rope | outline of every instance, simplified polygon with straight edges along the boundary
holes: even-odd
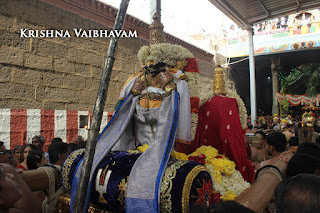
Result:
[[[60,187],[56,192],[55,189],[55,176],[53,168],[47,167],[42,167],[38,168],[44,170],[47,174],[49,178],[49,185],[48,194],[42,204],[43,213],[54,213],[56,212],[57,200],[58,196],[65,192],[64,191],[63,187]]]
[[[228,66],[233,64],[240,63],[241,62],[249,59],[249,57],[248,57],[241,59],[237,61],[229,63],[229,62],[225,64],[220,65],[223,67],[228,67]]]

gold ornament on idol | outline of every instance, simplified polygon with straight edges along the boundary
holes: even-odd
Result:
[[[219,63],[217,66],[214,71],[214,76],[213,87],[213,91],[214,95],[219,95],[224,94],[226,93],[225,84],[224,73],[222,68]]]
[[[152,24],[150,24],[150,45],[163,43],[167,42],[165,40],[165,35],[163,30],[164,28],[163,24],[159,21],[159,17],[157,13],[155,13],[153,17],[153,21],[154,20]]]
[[[183,71],[184,69],[187,65],[187,61],[183,60],[178,60],[176,63],[175,68],[177,68],[179,70]]]

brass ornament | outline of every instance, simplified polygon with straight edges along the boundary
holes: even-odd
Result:
[[[171,94],[172,91],[176,90],[176,86],[173,81],[168,82],[165,86],[164,89],[165,90],[167,94]]]
[[[214,71],[214,76],[213,87],[213,91],[214,95],[225,94],[226,94],[225,83],[224,73],[222,67],[219,65],[218,64]]]
[[[150,24],[150,45],[163,43],[167,42],[165,40],[164,28],[164,25],[159,21],[159,17],[157,13],[155,13],[153,17],[153,21],[154,20],[152,24]]]
[[[160,75],[158,75],[152,76],[152,74],[148,74],[150,73],[146,74],[147,84],[147,86],[156,87],[156,88],[160,88]],[[141,77],[144,78],[144,76]]]
[[[185,80],[187,83],[189,81],[189,77],[188,79],[187,75],[181,75],[180,77],[179,75],[179,80]]]
[[[153,93],[149,93],[149,96],[145,93],[141,95],[140,98],[141,99],[148,99],[149,97],[149,100],[154,101],[163,101],[166,97],[170,95],[171,94],[161,94]]]
[[[173,66],[179,70],[183,71],[184,69],[187,65],[187,61],[183,60],[179,60],[175,63],[177,64],[175,66]]]

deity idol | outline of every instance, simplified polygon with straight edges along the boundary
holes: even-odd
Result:
[[[316,119],[315,120],[314,114],[311,110],[309,113],[305,112],[302,116],[303,120],[302,121],[303,124],[301,129],[300,127],[298,130],[299,143],[305,142],[310,142],[308,141],[316,142],[316,139],[318,135],[314,130],[314,127]]]
[[[307,34],[308,32],[308,26],[309,22],[307,18],[306,20],[305,13],[302,14],[302,19],[300,21],[301,30],[301,34]]]
[[[227,89],[223,68],[220,65],[219,56],[218,58],[216,53],[216,63],[217,67],[214,71],[213,91],[201,99],[200,104],[198,125],[194,142],[192,146],[194,150],[202,146],[211,146],[217,149],[220,152],[236,163],[236,168],[241,174],[244,179],[249,182],[253,181],[254,171],[254,167],[252,163],[248,158],[246,144],[244,138],[244,132],[246,131],[247,113],[244,103],[238,94],[230,88]]]
[[[88,208],[90,202],[105,210],[115,212],[188,212],[189,206],[194,204],[208,206],[221,199],[233,199],[250,185],[242,179],[251,180],[252,164],[247,160],[244,138],[239,118],[239,113],[236,100],[219,92],[206,107],[202,109],[202,118],[206,119],[208,108],[210,108],[210,124],[217,122],[213,128],[208,129],[203,119],[198,119],[199,105],[200,101],[198,97],[198,72],[197,63],[192,54],[182,46],[164,43],[163,25],[154,18],[155,22],[151,26],[151,45],[142,47],[138,54],[141,65],[141,72],[130,76],[122,89],[119,100],[116,106],[117,110],[108,124],[99,137],[96,148],[89,182],[85,207]],[[75,196],[80,175],[83,151],[72,153],[66,160],[62,168],[63,184],[65,188],[71,191],[71,201]],[[245,109],[243,102],[240,107],[242,115],[240,119],[246,122]],[[224,183],[232,180],[241,184],[235,186],[231,184],[225,189]],[[204,136],[200,131],[196,138],[196,129],[203,129],[207,130]],[[136,153],[134,149],[138,147],[139,152],[142,144],[144,148],[142,153]],[[206,136],[211,136],[211,140],[203,140]],[[220,115],[226,118],[218,120]],[[219,181],[213,181],[212,177],[216,178]],[[209,145],[217,146],[217,150]],[[213,107],[217,102],[218,108]],[[193,154],[188,155],[195,148]],[[215,184],[217,191],[213,190]],[[220,75],[220,81],[224,75]],[[236,162],[230,161],[229,157]],[[221,165],[218,169],[217,164]]]
[[[148,149],[129,163],[133,166],[128,177],[125,199],[126,212],[135,212],[156,212],[159,208],[159,199],[162,177],[169,161],[170,153],[175,148],[180,151],[191,149],[191,142],[194,136],[196,127],[192,120],[197,120],[196,116],[199,100],[193,97],[194,91],[189,92],[188,81],[196,86],[197,64],[192,54],[182,46],[164,43],[163,25],[156,20],[151,26],[151,45],[142,47],[138,54],[142,67],[140,72],[130,77],[125,84],[120,95],[120,100],[116,106],[117,110],[109,123],[99,137],[95,152],[89,183],[86,205],[87,209],[92,196],[95,179],[102,178],[95,187],[96,192],[102,190],[99,201],[107,200],[102,195],[106,193],[107,189],[103,190],[105,181],[107,185],[111,175],[116,172],[121,173],[118,169],[109,169],[114,165],[118,165],[118,161],[116,160],[99,173],[99,167],[109,155],[109,161],[117,150],[114,159],[124,155],[118,151],[126,151],[134,149],[140,145],[149,145]],[[80,175],[80,169],[74,172],[72,185],[76,185]],[[204,181],[209,184],[206,189],[211,190],[210,175],[206,171],[208,178]],[[76,191],[74,187],[71,195],[73,198]],[[189,76],[183,71],[190,71]],[[81,160],[79,164],[81,169]]]

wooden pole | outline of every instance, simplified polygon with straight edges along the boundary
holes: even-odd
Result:
[[[115,59],[114,57],[119,38],[113,36],[110,41],[109,47],[101,77],[97,96],[95,106],[93,113],[92,125],[89,131],[88,140],[86,146],[83,164],[81,171],[80,179],[74,205],[73,211],[77,213],[83,212],[86,198],[89,179],[95,150],[96,144],[99,134],[101,121],[104,108],[106,100],[106,96],[108,89],[114,61]],[[121,30],[125,19],[127,8],[130,0],[122,0],[118,12],[114,26],[113,30]]]

